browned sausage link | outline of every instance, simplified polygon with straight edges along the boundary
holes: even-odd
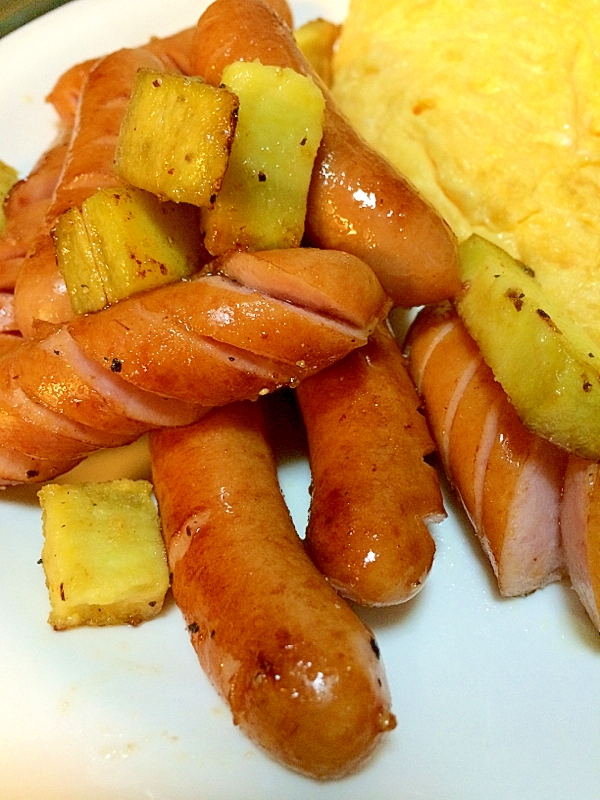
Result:
[[[562,539],[566,563],[571,584],[596,628],[600,631],[600,483],[598,479],[600,465],[596,462],[592,462],[570,453],[565,478],[560,521]]]
[[[71,131],[65,130],[60,136],[58,141],[42,156],[25,179],[18,182],[11,190],[5,202],[6,227],[0,236],[0,290],[13,289],[22,263],[44,220],[51,203],[53,194],[59,179],[67,153]]]
[[[147,49],[159,57],[168,71],[180,71],[181,73],[189,75],[191,72],[190,58],[192,50],[192,44],[195,32],[195,28],[192,27],[181,31],[171,36],[164,38],[152,38],[146,46]]]
[[[46,101],[53,105],[63,125],[69,128],[74,127],[78,104],[81,93],[91,71],[99,59],[95,58],[74,65],[61,75],[51,91],[46,97]]]
[[[320,779],[338,778],[356,769],[372,751],[384,733],[395,727],[385,676],[373,636],[319,574],[306,555],[292,525],[279,488],[274,460],[265,438],[258,404],[245,403],[212,410],[203,421],[185,429],[157,432],[150,437],[153,476],[173,577],[173,594],[184,615],[202,667],[231,708],[235,722],[270,755],[295,770]]]
[[[293,29],[293,15],[290,7],[286,0],[264,0],[265,3],[270,6],[289,27],[291,29]]]
[[[500,593],[505,596],[525,594],[562,577],[563,563],[559,518],[567,453],[526,429],[454,309],[448,303],[422,309],[411,327],[406,340],[410,373],[422,396],[430,429],[439,449],[448,477],[457,490],[495,573]]]
[[[297,395],[308,433],[312,479],[310,516],[305,542],[309,554],[318,567],[344,596],[367,605],[388,605],[406,601],[420,589],[431,567],[436,547],[424,521],[439,521],[445,516],[437,472],[422,459],[435,449],[423,417],[419,412],[419,399],[405,368],[398,346],[385,327],[380,326],[367,345],[298,387]]]
[[[60,324],[72,318],[74,313],[57,263],[50,230],[60,215],[71,207],[77,207],[98,189],[122,184],[114,172],[114,153],[121,124],[132,89],[137,69],[142,68],[163,69],[162,60],[143,47],[133,50],[122,49],[99,60],[92,68],[85,82],[78,107],[77,120],[69,146],[66,162],[45,220],[20,270],[15,289],[15,312],[21,332],[27,337],[43,338],[47,330],[45,323]]]
[[[389,302],[369,267],[348,254],[297,248],[289,251],[250,254],[234,252],[214,262],[219,274],[207,274],[135,295],[94,314],[83,315],[41,340],[25,340],[0,359],[0,483],[50,478],[64,466],[100,447],[123,445],[150,428],[192,423],[210,406],[259,397],[282,386],[292,386],[365,344],[374,327],[387,313]],[[46,460],[42,468],[28,465],[27,459]],[[354,291],[348,298],[348,271]],[[22,456],[11,466],[15,452]]]
[[[74,127],[79,97],[91,71],[100,59],[100,57],[74,65],[61,75],[51,91],[46,98],[54,107],[63,125]],[[146,44],[146,49],[158,56],[166,68],[186,74],[190,74],[190,57],[192,41],[195,29],[190,27],[166,38],[158,38],[154,37]]]
[[[459,289],[456,243],[448,227],[431,207],[391,165],[364,142],[337,108],[328,90],[319,80],[297,47],[290,29],[263,0],[216,0],[199,20],[192,63],[193,70],[211,83],[219,85],[224,67],[233,61],[258,59],[265,64],[287,67],[312,76],[320,85],[326,99],[326,109],[323,139],[318,153],[309,196],[306,229],[308,242],[323,248],[345,250],[358,256],[371,265],[395,303],[404,306],[420,305],[453,296]]]

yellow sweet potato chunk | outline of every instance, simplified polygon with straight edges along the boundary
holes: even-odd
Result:
[[[106,483],[70,484],[46,484],[38,494],[43,512],[44,541],[42,558],[51,604],[49,623],[58,630],[84,625],[138,624],[156,616],[162,608],[165,595],[169,587],[169,575],[157,511],[151,497],[152,487],[149,482],[123,479]]]
[[[160,201],[155,195],[132,187],[123,187],[116,189],[102,189],[83,202],[82,210],[72,209],[62,215],[53,231],[58,264],[63,276],[76,314],[95,311],[136,293],[187,277],[197,269],[200,260],[201,240],[195,208],[186,204]]]
[[[300,244],[304,231],[308,191],[314,162],[322,135],[324,100],[321,92],[312,80],[289,69],[263,65],[256,62],[237,62],[226,67],[222,76],[223,83],[238,96],[240,103],[237,129],[231,150],[228,168],[213,208],[200,210],[207,249],[214,256],[236,247],[256,250],[295,247]]]
[[[456,303],[458,312],[486,361],[527,427],[565,449],[592,460],[600,459],[600,350],[535,278],[533,272],[496,245],[475,234],[460,245],[460,268],[465,290]]]
[[[5,226],[6,222],[4,211],[4,202],[12,186],[17,182],[18,175],[15,169],[0,160],[0,233],[2,232]]]
[[[120,134],[115,161],[116,171],[126,182],[162,197],[199,206],[211,205],[219,188],[228,163],[229,151],[236,127],[238,100],[230,91],[205,84],[200,78],[140,69]]]
[[[294,37],[298,46],[313,68],[326,85],[330,88],[332,81],[332,66],[333,50],[340,33],[341,26],[322,18],[317,18],[306,23],[294,31]]]
[[[109,303],[101,274],[96,264],[89,235],[81,211],[73,208],[62,214],[52,232],[54,240],[58,265],[65,281],[73,309],[77,315],[102,309]]]

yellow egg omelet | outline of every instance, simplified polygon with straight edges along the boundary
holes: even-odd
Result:
[[[444,216],[461,240],[476,231],[532,267],[542,284],[592,337],[600,342],[600,6],[596,0],[402,0],[351,0],[349,15],[344,26],[334,64],[334,94],[359,131],[406,175]]]

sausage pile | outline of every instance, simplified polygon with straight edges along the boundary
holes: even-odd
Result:
[[[0,484],[40,482],[67,471],[94,450],[125,444],[150,431],[152,469],[176,600],[203,669],[231,709],[234,720],[256,744],[289,768],[318,779],[336,779],[357,770],[396,723],[377,643],[343,598],[371,607],[407,602],[420,590],[432,566],[436,546],[427,525],[445,518],[437,471],[428,463],[437,446],[444,471],[457,491],[492,566],[502,596],[524,595],[568,574],[596,627],[600,627],[600,575],[595,538],[600,500],[597,465],[572,457],[525,429],[449,302],[460,290],[456,243],[446,224],[395,170],[356,135],[293,41],[290,12],[284,0],[215,0],[193,29],[75,66],[62,76],[49,97],[61,121],[58,140],[6,199],[7,226],[0,240]],[[213,260],[203,251],[201,269],[192,279],[135,295],[97,313],[75,317],[56,260],[51,232],[59,216],[101,188],[121,185],[113,165],[118,133],[139,67],[198,75],[219,86],[223,69],[235,60],[256,60],[314,77],[326,99],[324,132],[311,180],[303,246],[293,250],[233,251]],[[298,538],[279,488],[263,397],[284,386],[293,389],[307,434],[312,481],[309,521],[304,542]],[[408,333],[404,356],[385,322],[391,306],[425,306]]]
[[[13,290],[18,334],[0,338],[0,483],[43,481],[67,470],[95,449],[122,445],[150,430],[153,473],[173,580],[173,595],[181,608],[201,664],[233,712],[234,719],[257,744],[293,769],[319,779],[337,778],[356,770],[395,722],[377,644],[340,595],[371,606],[405,602],[420,589],[430,569],[435,547],[425,523],[445,517],[437,476],[425,460],[434,448],[400,353],[384,322],[392,304],[408,307],[451,297],[458,289],[456,242],[446,225],[402,177],[357,137],[322,86],[327,101],[324,131],[309,194],[305,247],[289,251],[233,252],[206,264],[194,279],[136,295],[94,314],[75,318],[55,258],[51,230],[61,212],[79,205],[99,188],[120,184],[113,167],[115,146],[136,71],[142,66],[193,73],[218,86],[223,68],[233,61],[255,59],[313,74],[293,41],[286,4],[252,0],[215,0],[193,30],[74,67],[59,82],[50,96],[62,121],[61,141],[12,192],[7,207],[8,227],[0,242],[1,286]],[[260,396],[285,386],[295,388],[309,436],[314,492],[306,549],[294,531],[278,486],[274,461],[264,429]]]

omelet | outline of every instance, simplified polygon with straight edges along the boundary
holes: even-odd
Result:
[[[399,168],[435,206],[462,241],[475,232],[489,239],[532,268],[543,286],[596,341],[600,342],[600,5],[592,0],[398,0],[352,0],[333,63],[333,91],[339,104],[365,138]]]

